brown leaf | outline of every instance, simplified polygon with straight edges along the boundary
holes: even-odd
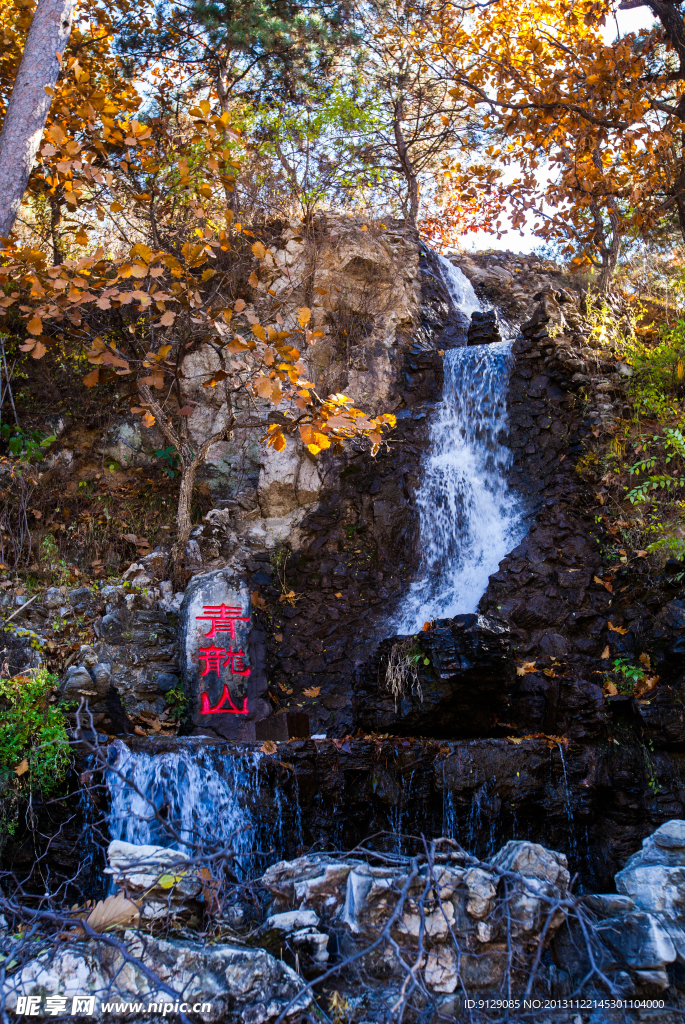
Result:
[[[601,655],[600,656],[601,660],[605,660],[609,658],[610,656],[610,650],[608,645],[606,645]]]
[[[98,384],[99,380],[99,375],[100,371],[99,368],[96,368],[88,374],[83,378],[83,382],[86,387],[92,387]]]
[[[147,732],[139,726],[137,725],[135,726],[134,727],[134,733],[139,736],[145,737],[147,736]]]
[[[172,325],[175,322],[176,315],[173,311],[167,310],[162,316],[159,321],[157,325],[167,327]]]
[[[29,765],[28,761],[25,757],[14,769],[15,775],[19,776],[23,775],[29,769]]]
[[[638,550],[636,553],[637,557],[642,558],[646,557],[648,556],[648,552],[644,550]]]
[[[321,691],[321,687],[312,687],[304,689],[304,693],[307,697],[314,698],[318,697]]]
[[[123,535],[122,534],[122,538],[130,543],[136,543],[137,538],[135,534],[128,533]]]
[[[248,283],[252,288],[256,288],[259,283],[259,279],[256,273],[253,271],[248,279]]]
[[[611,583],[607,581],[602,580],[602,579],[595,575],[593,577],[594,582],[604,587],[608,592],[613,592],[613,588]]]
[[[609,621],[607,625],[610,631],[623,635],[627,634],[629,632],[628,628],[619,626],[615,626]]]
[[[35,335],[41,335],[43,327],[41,318],[36,315],[28,322],[27,327],[28,332]]]
[[[235,312],[238,313],[242,312],[246,307],[246,302],[241,298],[235,302],[234,307]]]
[[[191,416],[194,410],[194,406],[190,405],[184,405],[179,411],[179,415],[184,416]]]
[[[618,691],[616,685],[611,681],[607,681],[603,689],[604,696],[613,696],[617,695]]]
[[[517,666],[516,671],[517,675],[522,676],[529,673],[533,673],[537,671],[535,667],[535,661],[530,662],[524,662],[521,666]]]
[[[123,893],[119,892],[99,901],[93,908],[86,919],[86,924],[95,931],[102,932],[115,926],[128,924],[137,919],[139,915],[139,909],[137,905],[126,897]]]
[[[641,653],[638,660],[647,668],[650,668],[651,664],[651,660],[649,655],[645,653]]]
[[[266,740],[259,749],[264,753],[270,755],[277,753],[278,749],[277,745],[274,741],[270,740]]]
[[[251,602],[252,606],[264,610],[266,607],[266,603],[265,599],[259,596],[259,592],[260,591],[256,590],[251,593]]]
[[[33,359],[39,359],[43,357],[46,352],[46,348],[44,344],[40,341],[36,341],[36,343],[31,353]]]

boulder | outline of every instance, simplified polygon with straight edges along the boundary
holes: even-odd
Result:
[[[474,311],[471,315],[471,323],[468,330],[468,345],[480,345],[500,342],[502,338],[499,328],[497,312],[495,309],[490,311]]]
[[[285,1017],[300,1015],[312,1002],[309,993],[296,997],[304,982],[291,968],[262,949],[251,949],[224,944],[203,945],[197,942],[164,940],[153,936],[126,932],[123,940],[130,956],[138,960],[159,979],[160,984],[143,972],[135,961],[127,960],[119,949],[92,941],[78,948],[42,954],[4,982],[7,1009],[16,1010],[18,996],[66,996],[69,1001],[74,995],[95,996],[94,1018],[105,1021],[118,1013],[111,1005],[121,1002],[143,1002],[146,1008],[141,1019],[147,1020],[173,1012],[176,1001],[186,1000],[180,1010],[201,1013],[203,1021],[225,1024],[266,1024],[283,1014],[290,1001],[296,999]]]

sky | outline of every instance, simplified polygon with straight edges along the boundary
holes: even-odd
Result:
[[[522,234],[518,231],[508,231],[499,239],[494,235],[481,231],[464,236],[462,240],[462,248],[467,251],[488,249],[505,250],[523,253],[529,253],[543,245],[542,240],[534,236],[531,231],[524,228]],[[604,38],[610,42],[617,38],[617,30],[621,36],[650,26],[654,20],[650,10],[646,6],[626,11],[617,11],[616,19],[608,19],[603,31]],[[510,177],[514,177],[516,172],[512,169]]]

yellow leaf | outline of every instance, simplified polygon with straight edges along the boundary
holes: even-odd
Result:
[[[157,884],[164,889],[170,889],[180,881],[187,872],[183,871],[178,874],[163,874],[157,878]]]
[[[43,326],[41,318],[36,315],[28,322],[27,327],[28,332],[35,335],[41,335]]]
[[[602,659],[600,660],[605,660],[609,658],[610,656],[610,650],[608,644],[604,649],[600,657]]]
[[[110,205],[110,212],[115,213],[121,212],[124,208],[122,204],[115,200]]]
[[[143,422],[146,428],[150,428],[155,424],[155,418],[148,410],[143,417]]]
[[[266,250],[264,246],[261,242],[257,241],[251,247],[253,252],[258,259],[263,259],[266,253]]]
[[[505,737],[511,742],[515,744],[519,744],[522,742],[522,738],[518,737],[510,736]]]
[[[278,749],[276,743],[271,740],[266,740],[259,749],[265,754],[270,755],[277,753]]]
[[[269,443],[277,452],[279,452],[285,449],[287,445],[285,437],[282,432],[277,432],[279,433],[274,434],[272,438]]]
[[[14,769],[15,775],[19,776],[23,775],[29,769],[29,765],[28,761],[25,757]]]
[[[321,687],[310,687],[303,690],[305,695],[311,698],[315,698],[318,697],[321,691]]]
[[[311,309],[308,307],[301,307],[297,312],[297,317],[300,324],[303,328],[310,322],[311,316]]]
[[[266,341],[266,333],[264,329],[261,325],[257,323],[252,326],[252,333],[261,341]]]

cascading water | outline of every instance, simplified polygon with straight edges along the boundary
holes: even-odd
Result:
[[[420,631],[426,621],[474,612],[491,575],[524,534],[522,515],[506,481],[511,454],[499,439],[507,424],[506,397],[511,360],[511,341],[449,349],[444,356],[444,392],[430,431],[430,454],[423,465],[423,481],[418,494],[422,563],[418,578],[412,585],[395,627],[400,634],[410,634]],[[464,274],[445,259],[439,257],[443,278],[455,305],[467,314],[481,308],[472,286]]]
[[[237,864],[247,870],[259,845],[257,833],[259,826],[254,814],[259,792],[259,754],[223,754],[190,740],[173,751],[151,755],[130,749],[120,741],[114,742],[111,769],[106,775],[110,797],[110,834],[112,838],[138,844],[151,844],[183,849],[185,845],[209,848],[216,844],[229,844],[237,856]],[[155,816],[155,809],[162,818],[162,823]]]

